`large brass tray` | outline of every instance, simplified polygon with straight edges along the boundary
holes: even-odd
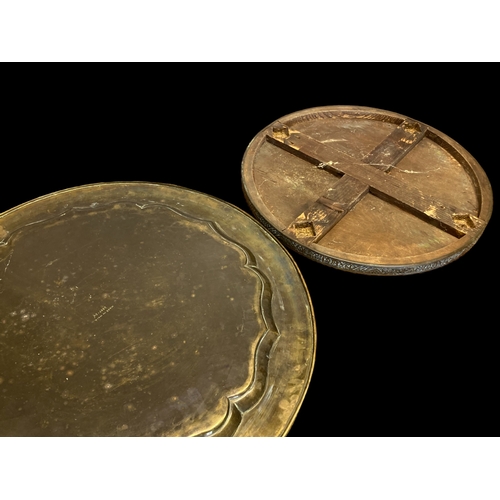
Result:
[[[278,242],[244,212],[213,197],[171,185],[140,183],[114,183],[83,186],[51,194],[9,210],[0,217],[0,436],[282,436],[290,429],[309,384],[315,357],[315,322],[307,289],[295,264]]]

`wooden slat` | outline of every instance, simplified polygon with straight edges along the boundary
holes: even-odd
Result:
[[[336,224],[347,214],[368,191],[368,186],[358,180],[346,175],[339,180],[331,190],[321,197],[296,218],[290,226],[284,231],[287,235],[299,240],[304,243],[317,242]]]
[[[296,218],[285,231],[287,235],[299,240],[305,244],[313,242],[318,243],[324,235],[336,225],[365,195],[369,189],[368,185],[348,175],[344,175],[337,183]],[[425,128],[419,124],[405,121],[400,125],[370,153],[362,161],[366,163],[371,163],[380,170],[386,171],[397,164],[425,135]],[[279,134],[284,138],[286,134]]]
[[[337,175],[347,175],[369,186],[369,191],[373,194],[400,207],[405,210],[457,237],[461,237],[484,222],[468,214],[464,214],[451,206],[446,207],[438,201],[426,195],[416,188],[379,170],[365,164],[346,162],[336,154],[335,150],[305,134],[291,131],[290,136],[277,138],[269,135],[268,140],[285,150]]]
[[[407,155],[424,137],[427,127],[416,122],[410,122],[406,120],[397,127],[376,147],[366,156],[363,158],[363,162],[375,166],[381,170],[386,171],[393,167]]]

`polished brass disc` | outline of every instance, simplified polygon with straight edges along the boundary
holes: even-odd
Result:
[[[315,323],[308,292],[293,260],[273,237],[244,212],[213,197],[171,185],[139,183],[116,183],[85,186],[58,192],[22,205],[0,215],[0,436],[279,436],[287,434],[302,402],[311,377],[315,352]]]
[[[260,132],[249,145],[242,164],[243,187],[249,204],[256,217],[290,248],[316,261],[340,269],[362,274],[397,275],[419,273],[440,267],[460,257],[474,245],[483,232],[491,216],[493,200],[491,187],[484,171],[473,157],[454,140],[430,126],[396,113],[370,108],[347,106],[333,106],[303,110],[279,119]]]

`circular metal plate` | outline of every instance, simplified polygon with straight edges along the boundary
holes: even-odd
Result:
[[[283,117],[260,132],[250,144],[243,159],[242,174],[245,196],[255,216],[289,247],[310,258],[330,266],[357,273],[383,275],[394,275],[420,273],[442,266],[458,258],[474,245],[484,230],[492,211],[492,193],[490,184],[483,170],[470,154],[456,142],[434,128],[396,113],[370,108],[346,106],[334,106],[308,109]]]
[[[243,436],[279,436],[287,433],[302,402],[311,377],[315,352],[315,323],[307,289],[293,261],[272,236],[240,210],[208,195],[174,186],[142,183],[117,183],[85,186],[58,192],[14,208],[0,216],[0,435],[17,436]]]

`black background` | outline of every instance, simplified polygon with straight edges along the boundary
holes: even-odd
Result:
[[[78,74],[48,78],[36,77],[13,83],[25,89],[18,94],[6,93],[3,116],[4,125],[0,212],[33,198],[68,187],[105,181],[136,180],[170,183],[205,192],[249,211],[242,194],[240,171],[242,157],[249,142],[261,129],[285,114],[315,106],[349,104],[391,110],[431,125],[456,140],[480,162],[495,190],[499,141],[498,107],[493,66],[455,65],[309,64],[242,65],[163,66],[152,73],[136,68],[118,76]],[[293,254],[310,292],[316,315],[318,338],[316,364],[311,385],[289,436],[397,435],[481,435],[495,430],[497,371],[496,338],[498,334],[495,310],[497,306],[496,213],[477,244],[456,262],[425,274],[401,277],[377,277],[357,275],[328,268]]]

